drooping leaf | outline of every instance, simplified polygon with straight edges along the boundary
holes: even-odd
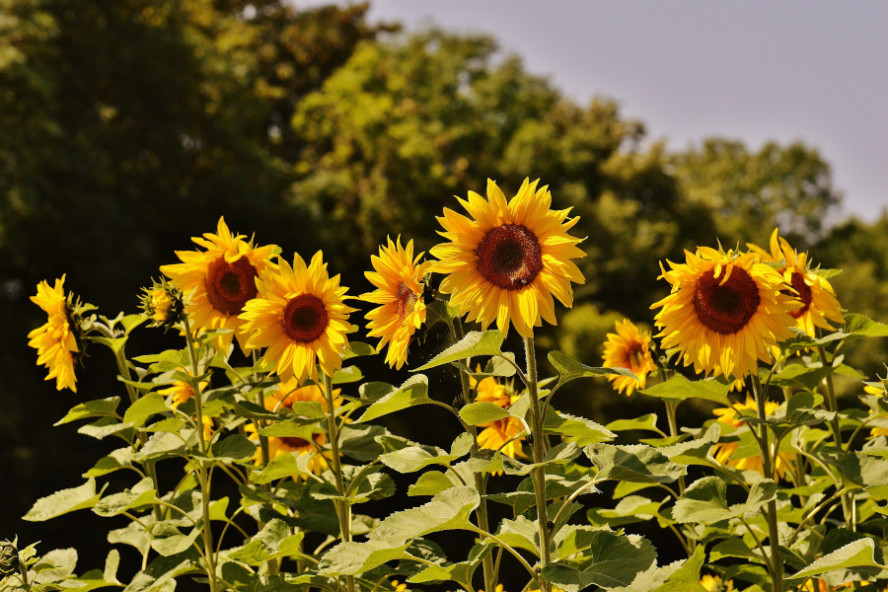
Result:
[[[124,415],[124,422],[130,423],[137,427],[141,427],[151,415],[164,412],[168,410],[167,406],[163,397],[154,391],[146,394],[140,398],[127,409]]]
[[[491,356],[501,354],[501,348],[504,338],[501,332],[497,330],[480,332],[475,331],[467,333],[463,339],[443,351],[427,363],[412,371],[422,371],[446,364],[478,356]]]
[[[53,425],[57,426],[65,424],[81,419],[95,417],[112,417],[116,415],[116,410],[120,402],[120,397],[116,396],[103,399],[92,400],[73,406],[65,416]]]
[[[711,378],[692,381],[681,375],[677,374],[666,381],[638,391],[646,395],[659,398],[679,400],[698,398],[715,402],[730,406],[730,402],[727,395],[731,388],[730,384],[723,383]]]
[[[542,574],[553,583],[567,592],[577,592],[593,584],[608,589],[630,586],[639,575],[656,566],[656,553],[652,545],[644,538],[634,535],[628,536],[606,531],[577,531],[576,534],[583,540],[574,546],[585,549],[584,555],[590,558],[579,566],[556,563],[546,566]]]
[[[666,483],[673,482],[686,473],[686,468],[671,461],[658,450],[650,446],[640,444],[623,446],[604,444],[594,444],[583,449],[587,455],[599,469],[599,479],[606,479],[644,483]]]
[[[595,443],[609,441],[617,437],[612,431],[594,421],[581,417],[559,412],[552,409],[547,414],[544,429],[545,433],[562,435],[567,441],[576,443],[580,447]]]
[[[431,403],[428,394],[428,378],[424,375],[420,374],[413,376],[397,388],[378,399],[366,410],[358,422],[367,422],[398,411],[418,405]]]
[[[509,411],[500,406],[488,401],[481,401],[468,404],[459,410],[459,415],[467,424],[477,426],[491,423],[510,416]]]
[[[77,487],[61,490],[39,499],[22,518],[28,521],[44,521],[74,511],[93,507],[101,497],[101,492],[96,492],[96,484],[94,478],[89,478],[85,483]]]
[[[399,543],[389,539],[376,539],[363,542],[346,542],[338,544],[323,555],[319,564],[319,573],[324,576],[347,575],[357,575],[379,566],[387,562],[405,557],[407,548],[411,545],[409,541]]]
[[[110,495],[100,500],[92,509],[93,512],[101,516],[106,517],[118,515],[128,510],[151,504],[157,500],[155,491],[152,480],[148,477],[138,482],[130,489],[126,489],[122,492]]]
[[[885,568],[876,562],[874,557],[875,545],[873,540],[868,538],[861,538],[838,549],[820,558],[792,575],[787,581],[797,582],[804,578],[819,576],[827,572],[841,569],[862,568],[860,567]]]
[[[395,540],[405,540],[420,537],[433,532],[458,529],[471,529],[470,516],[480,502],[478,493],[474,488],[462,486],[449,489],[438,494],[430,501],[422,506],[394,513],[387,517],[367,536],[372,540],[390,539]]]

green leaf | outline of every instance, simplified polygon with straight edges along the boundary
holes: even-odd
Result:
[[[849,313],[844,316],[845,322],[844,330],[853,337],[884,337],[888,336],[888,325],[873,320],[865,315],[853,313]]]
[[[305,454],[290,454],[280,454],[270,461],[267,466],[259,470],[256,470],[250,473],[250,481],[259,484],[265,484],[280,479],[299,475],[304,476],[309,476],[312,474],[308,467],[311,455]]]
[[[398,540],[406,540],[420,537],[430,533],[444,530],[471,529],[470,516],[480,502],[478,493],[474,488],[462,486],[449,489],[438,494],[429,502],[419,507],[393,513],[381,522],[368,536],[371,540],[389,539]]]
[[[509,411],[491,402],[483,401],[468,404],[459,410],[459,415],[467,424],[477,426],[494,422],[506,418],[510,416]]]
[[[587,455],[599,469],[598,479],[605,479],[643,483],[672,483],[685,473],[685,468],[671,461],[657,449],[642,444],[623,446],[604,444],[594,444],[583,449]]]
[[[153,486],[153,481],[149,478],[145,478],[138,482],[130,489],[126,489],[122,492],[110,495],[100,500],[91,510],[100,516],[107,517],[118,515],[130,509],[152,504],[153,502],[157,501],[156,492]]]
[[[168,410],[164,398],[156,392],[151,392],[141,397],[127,409],[124,415],[124,422],[132,424],[137,427],[141,427],[151,415],[164,412]]]
[[[617,436],[607,428],[589,419],[558,412],[553,409],[547,414],[544,432],[564,436],[568,442],[573,442],[582,447],[595,443],[608,441],[613,439]]]
[[[699,583],[700,579],[700,572],[705,559],[705,553],[702,545],[697,545],[691,557],[681,563],[681,561],[674,563],[675,568],[667,578],[665,583],[654,589],[653,592],[706,592],[706,589]],[[668,566],[663,569],[671,569],[673,566]]]
[[[582,563],[579,568],[569,565],[554,563],[543,568],[543,575],[554,584],[568,592],[574,592],[595,584],[607,589],[630,586],[639,575],[656,566],[656,553],[652,545],[640,536],[633,535],[627,536],[605,531],[576,531],[576,535],[582,539],[576,543],[575,547],[589,549],[584,555],[591,558],[587,561]]]
[[[587,514],[590,524],[614,527],[649,520],[655,517],[664,501],[657,502],[641,496],[630,495],[621,499],[614,509],[598,508],[590,508]]]
[[[141,462],[184,455],[186,451],[186,444],[180,435],[167,432],[157,432],[152,435],[134,456],[134,460]]]
[[[455,457],[436,447],[424,445],[414,445],[381,455],[378,459],[388,467],[402,474],[416,472],[428,466],[437,464],[448,466]]]
[[[560,351],[553,351],[548,354],[548,359],[557,372],[559,376],[558,384],[561,385],[579,378],[611,376],[612,375],[623,376],[638,379],[630,370],[623,368],[591,367],[583,364]]]
[[[401,543],[390,540],[383,540],[377,539],[361,543],[353,542],[340,543],[324,554],[319,564],[319,574],[326,576],[345,575],[357,575],[382,565],[386,562],[407,557],[406,550],[410,545],[410,541]]]
[[[650,413],[637,418],[616,420],[609,423],[604,427],[613,431],[620,431],[643,430],[661,433],[656,426],[658,417],[655,413]]]
[[[314,425],[301,422],[297,420],[285,420],[274,422],[260,430],[260,435],[268,437],[293,437],[302,439],[307,441],[311,440],[314,429]]]
[[[428,396],[428,380],[426,376],[420,374],[413,376],[396,389],[381,397],[366,410],[358,422],[366,422],[417,405],[432,403]]]
[[[100,500],[101,492],[96,493],[96,484],[94,478],[89,478],[86,482],[78,487],[60,490],[48,496],[39,499],[22,519],[29,521],[44,521],[74,511],[93,507]]]
[[[710,476],[699,479],[690,485],[682,496],[677,500],[673,509],[672,517],[679,523],[691,523],[712,524],[732,517],[727,507],[725,482],[718,477]]]
[[[279,519],[272,519],[242,547],[232,552],[228,557],[232,560],[242,562],[253,567],[273,559],[297,553],[304,534],[300,531],[291,535],[290,530],[286,523]]]
[[[96,462],[94,466],[81,476],[85,478],[96,477],[108,474],[124,468],[131,468],[133,452],[131,447],[127,446],[118,449]]]
[[[500,527],[496,533],[498,538],[514,548],[519,548],[530,552],[537,556],[540,554],[539,545],[539,528],[536,522],[530,520],[524,516],[518,516],[515,520],[506,519],[501,522]],[[482,543],[489,544],[497,544],[489,539],[485,539]]]
[[[332,384],[337,385],[357,382],[363,379],[363,375],[360,369],[356,366],[348,366],[334,372],[332,379]]]
[[[377,350],[369,344],[362,342],[354,341],[350,341],[347,346],[344,354],[343,355],[343,360],[347,360],[355,357],[368,356],[378,354]]]
[[[727,406],[731,404],[727,396],[731,386],[710,378],[692,381],[681,375],[677,374],[666,381],[639,391],[646,395],[659,398],[681,400],[696,398],[717,402]]]
[[[802,579],[821,575],[827,572],[842,569],[866,567],[885,568],[874,560],[875,545],[873,540],[868,538],[862,538],[846,545],[820,558],[801,570],[793,574],[786,581],[796,582]]]
[[[340,430],[340,451],[344,454],[362,462],[368,462],[377,458],[384,450],[377,438],[384,437],[388,432],[384,427],[376,425],[358,424],[346,424]]]
[[[74,406],[70,410],[65,416],[54,424],[54,426],[62,425],[76,420],[93,417],[112,417],[116,416],[116,410],[120,402],[120,397],[115,396],[108,398],[88,401]]]
[[[408,496],[433,496],[443,491],[451,488],[460,484],[458,480],[452,480],[447,474],[437,471],[429,471],[422,474],[413,485],[409,486],[408,491]]]
[[[501,349],[504,338],[501,332],[496,330],[481,332],[471,331],[462,339],[436,356],[426,364],[415,369],[413,371],[422,371],[439,366],[477,356],[490,356],[502,354]]]
[[[189,549],[200,533],[200,528],[192,528],[188,534],[183,534],[179,531],[178,526],[174,521],[164,521],[154,523],[150,529],[151,541],[150,546],[161,556],[168,557],[179,554]]]
[[[257,444],[253,441],[242,435],[238,434],[232,434],[219,441],[215,442],[212,446],[211,450],[214,457],[218,458],[238,460],[242,460],[253,457],[255,453]]]

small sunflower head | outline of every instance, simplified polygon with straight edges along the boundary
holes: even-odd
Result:
[[[17,572],[19,569],[19,556],[16,541],[4,540],[0,542],[0,577],[5,577]]]
[[[182,320],[184,309],[182,292],[166,280],[163,279],[159,281],[154,281],[151,287],[143,288],[143,293],[140,297],[140,308],[145,316],[149,317],[151,326],[161,327],[167,329],[172,327]]]

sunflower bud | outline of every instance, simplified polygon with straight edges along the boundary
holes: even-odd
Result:
[[[151,318],[151,326],[161,326],[165,328],[170,328],[181,320],[184,308],[182,296],[182,292],[164,280],[160,282],[154,281],[151,287],[143,288],[144,293],[140,298],[140,307],[145,315]]]
[[[14,541],[4,540],[0,542],[0,577],[5,577],[17,572],[19,568],[19,561],[18,550]]]

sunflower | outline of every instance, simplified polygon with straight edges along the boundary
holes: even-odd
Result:
[[[724,583],[720,576],[705,574],[701,576],[700,585],[708,592],[730,592],[734,591],[733,580],[728,580]]]
[[[686,366],[693,364],[696,372],[721,374],[728,378],[741,378],[757,370],[756,359],[770,363],[770,346],[789,338],[794,320],[788,313],[798,307],[791,295],[781,292],[783,285],[782,276],[771,267],[758,261],[753,253],[735,253],[700,246],[696,253],[686,252],[686,264],[669,263],[670,271],[663,270],[662,275],[672,286],[670,294],[650,307],[662,309],[654,316],[664,348],[678,348]]]
[[[737,441],[715,444],[714,452],[716,461],[720,464],[734,467],[741,471],[750,470],[764,474],[761,456],[754,456],[743,458],[735,458],[739,445]],[[740,411],[750,411],[750,417],[756,413],[757,407],[755,400],[748,396],[744,403],[736,403],[732,406],[713,410],[718,422],[736,429],[743,428],[746,424],[744,416]],[[778,452],[774,467],[776,478],[781,479],[796,460],[796,454],[791,452]],[[779,407],[778,403],[771,401],[765,401],[765,408],[766,416],[774,415]]]
[[[249,336],[245,344],[248,349],[267,348],[262,360],[275,365],[275,372],[285,380],[295,376],[299,385],[307,378],[318,381],[317,361],[329,377],[342,366],[341,355],[348,344],[347,333],[353,329],[346,319],[354,310],[343,303],[348,288],[340,287],[338,274],[330,279],[321,251],[317,251],[308,266],[299,254],[295,254],[292,268],[285,260],[280,260],[277,271],[257,280],[259,296],[246,304],[240,317],[244,324],[243,329]]]
[[[379,350],[389,343],[385,361],[391,367],[399,369],[406,363],[408,345],[415,331],[421,327],[426,318],[426,308],[423,298],[424,288],[422,282],[432,262],[420,263],[423,253],[413,256],[413,240],[408,242],[406,248],[402,247],[399,236],[394,244],[389,237],[386,246],[380,246],[379,256],[371,256],[374,272],[365,272],[365,276],[377,289],[373,292],[362,294],[361,299],[381,306],[367,313],[369,337],[380,337]]]
[[[156,391],[160,394],[170,397],[170,404],[174,410],[194,396],[194,391],[192,385],[186,381],[176,380],[169,387]],[[213,418],[204,415],[202,418],[204,440],[209,441],[212,436],[214,425]],[[210,381],[202,381],[199,386],[202,393]]]
[[[313,473],[318,475],[324,472],[329,466],[327,461],[332,458],[332,452],[328,450],[322,451],[326,442],[326,435],[322,433],[317,433],[312,435],[313,442],[296,436],[284,437],[268,437],[269,460],[273,459],[282,454],[311,455],[307,468]],[[316,385],[308,385],[300,387],[295,377],[280,383],[277,390],[271,395],[264,398],[264,406],[268,411],[279,412],[282,408],[292,409],[295,402],[318,402],[327,413],[327,406],[323,391]],[[340,389],[334,389],[333,394],[333,402],[334,410],[339,408],[342,401]],[[245,429],[251,439],[258,440],[254,425],[248,425]],[[257,464],[261,463],[262,457],[261,450],[257,449],[254,458]]]
[[[507,203],[505,196],[492,180],[488,180],[486,200],[476,192],[470,192],[467,200],[456,198],[473,218],[472,220],[445,207],[443,217],[437,218],[444,230],[440,235],[450,241],[433,247],[430,252],[439,260],[432,270],[446,275],[440,286],[441,292],[451,294],[451,303],[459,308],[469,321],[477,321],[485,328],[495,321],[498,328],[506,334],[511,322],[522,337],[532,337],[534,326],[541,326],[541,320],[556,324],[553,295],[565,306],[571,307],[573,298],[571,282],[583,284],[585,280],[579,268],[570,260],[586,256],[577,246],[582,240],[569,235],[567,231],[577,223],[578,217],[568,218],[569,210],[550,210],[551,196],[547,186],[537,189],[538,180],[531,183],[526,179],[516,195]]]
[[[257,295],[256,279],[275,269],[270,259],[279,249],[274,245],[256,247],[242,235],[232,233],[220,216],[216,234],[208,233],[191,240],[205,250],[199,251],[175,251],[182,263],[161,266],[160,271],[170,278],[174,286],[191,297],[186,310],[192,321],[195,332],[223,329],[231,330],[218,336],[214,344],[221,351],[226,351],[234,335],[244,350],[246,337],[242,329],[243,322],[239,317],[246,302]]]
[[[522,450],[522,443],[525,437],[515,438],[525,430],[524,426],[519,418],[510,416],[493,422],[478,425],[484,428],[478,435],[477,441],[480,448],[499,450],[504,454],[513,458],[524,457],[526,456]],[[489,402],[507,409],[519,398],[511,384],[500,383],[492,377],[487,377],[478,382],[472,379],[472,383],[476,391],[475,402]]]
[[[52,288],[45,279],[37,285],[37,294],[29,298],[49,315],[46,323],[28,333],[28,345],[36,349],[38,355],[37,364],[44,366],[50,371],[44,380],[56,379],[56,390],[67,388],[76,393],[76,378],[73,366],[73,354],[79,352],[75,330],[70,320],[69,299],[65,296],[64,287],[65,275],[56,280]]]
[[[605,367],[619,367],[626,368],[633,372],[637,378],[611,375],[607,377],[614,385],[618,392],[624,392],[628,396],[637,388],[645,388],[647,375],[653,371],[655,367],[650,349],[651,339],[650,331],[641,332],[636,325],[627,319],[616,322],[616,333],[608,333],[604,348],[603,362]]]
[[[776,227],[770,236],[770,253],[752,244],[748,245],[752,251],[758,254],[764,262],[780,264],[779,270],[787,286],[793,288],[789,292],[795,299],[797,308],[789,313],[796,321],[798,327],[811,337],[815,336],[816,327],[832,330],[836,329],[828,321],[832,321],[840,324],[844,322],[840,306],[830,282],[810,268],[807,253],[799,253],[783,238],[778,236],[778,230]]]

